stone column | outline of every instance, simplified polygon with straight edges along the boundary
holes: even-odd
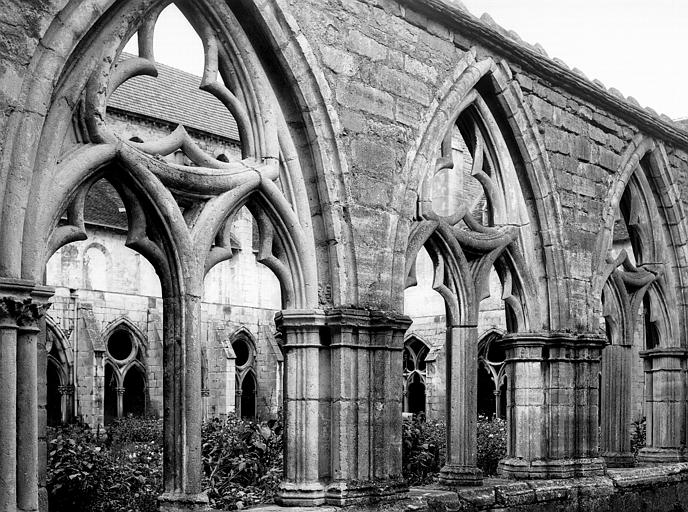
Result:
[[[407,486],[401,477],[402,469],[401,451],[402,447],[402,390],[399,385],[402,374],[402,358],[404,334],[410,325],[410,319],[405,316],[360,309],[338,309],[327,312],[327,322],[330,336],[331,436],[331,480],[327,489],[326,500],[328,504],[342,506],[373,501],[407,491]]]
[[[598,335],[577,335],[565,333],[517,333],[506,335],[502,341],[506,354],[508,389],[507,421],[508,425],[507,457],[499,463],[499,473],[504,476],[518,478],[570,478],[605,474],[604,460],[598,456],[598,380],[601,352],[606,340]]]
[[[682,462],[688,460],[685,449],[686,441],[686,364],[688,349],[676,347],[650,349],[639,353],[644,360],[645,380],[646,445],[639,453],[639,461],[652,463],[673,462]]]
[[[235,361],[236,357],[228,342],[229,348],[226,352],[225,390],[225,414],[229,414],[236,413],[236,368]]]
[[[160,512],[195,512],[208,510],[208,496],[202,489],[201,427],[202,423],[200,326],[200,295],[188,293],[180,297],[168,297],[163,299],[163,340],[164,346],[163,377],[163,394],[164,451],[163,464],[164,492],[158,499]],[[186,289],[196,290],[191,282]]]
[[[618,345],[611,344],[605,347],[602,353],[601,371],[602,379],[600,392],[601,400],[601,421],[600,452],[608,467],[630,467],[635,465],[630,443],[630,412],[631,408],[632,346]]]
[[[202,401],[203,413],[203,420],[206,421],[209,417],[209,404],[210,390],[204,387],[201,391]]]
[[[45,306],[32,303],[25,302],[18,320],[17,352],[16,356],[17,368],[17,401],[16,410],[17,432],[17,509],[21,511],[38,511],[38,395],[37,356],[40,330],[39,323],[45,311]]]
[[[0,396],[0,443],[0,510],[12,512],[16,510],[17,504],[16,478],[17,460],[16,452],[17,430],[16,416],[17,400],[17,335],[18,327],[17,320],[23,306],[23,302],[11,297],[1,297],[0,302],[0,387],[1,391]]]
[[[117,417],[121,419],[124,415],[123,408],[124,410],[123,403],[124,397],[126,389],[126,388],[122,387],[118,387],[116,388],[117,398],[117,402],[116,406],[117,412]]]
[[[475,485],[482,485],[482,473],[477,467],[477,377],[478,355],[477,351],[478,337],[476,326],[452,326],[447,329],[446,358],[447,447],[447,455],[446,464],[440,472],[440,483],[449,487]]]
[[[47,475],[48,446],[47,431],[47,357],[48,353],[46,345],[47,339],[47,331],[45,314],[39,322],[40,331],[38,339],[37,362],[37,386],[38,408],[38,437],[37,441],[38,445],[38,509],[42,512],[47,512],[48,508]]]
[[[70,418],[71,402],[73,399],[74,389],[74,385],[61,385],[58,389],[61,399],[61,422],[64,424],[69,422]]]
[[[278,504],[286,506],[315,506],[325,503],[325,482],[329,477],[329,432],[330,428],[329,411],[330,384],[329,379],[329,337],[325,331],[325,312],[318,310],[290,310],[275,314],[275,322],[283,337],[285,356],[283,415],[284,413],[284,455],[283,478],[275,500]]]

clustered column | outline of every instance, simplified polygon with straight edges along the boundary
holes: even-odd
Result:
[[[276,322],[285,340],[284,404],[285,416],[285,472],[277,500],[281,505],[355,504],[390,496],[407,489],[402,477],[401,448],[402,414],[401,392],[399,388],[404,334],[411,322],[406,316],[356,309],[337,309],[328,311],[286,311],[277,315]]]
[[[327,321],[331,338],[330,343],[331,431],[331,480],[327,489],[326,502],[330,504],[343,506],[394,495],[408,489],[401,476],[402,470],[402,396],[400,384],[404,335],[411,323],[409,317],[374,311],[357,309],[340,309],[327,312]]]
[[[654,349],[640,352],[640,356],[644,359],[645,388],[646,440],[646,447],[639,450],[639,462],[676,462],[688,460],[685,450],[686,438],[686,367],[688,352],[685,348],[668,347]]]
[[[604,474],[604,460],[598,456],[598,381],[601,353],[606,339],[596,335],[578,335],[563,333],[518,333],[506,335],[503,340],[506,356],[509,401],[507,416],[509,427],[506,458],[499,463],[499,473],[505,476],[523,478],[568,478]]]
[[[281,331],[284,342],[283,348],[285,353],[284,392],[284,472],[276,501],[281,505],[319,505],[325,503],[325,488],[323,482],[328,473],[327,463],[329,454],[328,419],[329,384],[326,373],[320,370],[330,361],[326,350],[327,338],[323,339],[325,320],[324,312],[319,310],[290,310],[277,314],[275,318],[277,329]]]
[[[27,281],[5,279],[0,282],[0,390],[0,409],[2,413],[0,420],[0,510],[29,512],[38,511],[38,361],[37,357],[41,319],[47,306],[45,301],[53,294],[49,288],[35,286]]]

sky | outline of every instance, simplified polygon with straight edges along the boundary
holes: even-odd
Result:
[[[688,117],[688,94],[684,93],[688,86],[688,0],[500,0],[462,0],[463,4],[477,17],[486,11],[499,24],[518,33],[523,40],[532,44],[540,43],[551,57],[556,57],[567,63],[570,68],[577,67],[591,79],[600,79],[607,88],[614,87],[627,96],[634,96],[642,106],[648,106],[675,119]],[[198,75],[203,71],[202,43],[181,14],[172,5],[163,12],[156,28],[156,60]],[[135,53],[136,47],[135,42],[127,47],[127,51]]]

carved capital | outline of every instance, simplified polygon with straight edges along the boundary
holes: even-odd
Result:
[[[18,322],[19,318],[22,313],[25,303],[28,300],[30,303],[30,299],[23,300],[19,300],[14,297],[0,297],[0,325],[6,327],[18,327]]]
[[[117,386],[116,391],[119,396],[123,396],[125,394],[126,388],[122,387],[118,387]]]
[[[50,305],[49,303],[35,303],[28,300],[24,302],[21,312],[18,317],[17,322],[22,330],[39,330],[39,322],[45,314]]]
[[[210,395],[210,390],[208,389],[202,389],[201,392],[201,396],[204,397],[209,397]]]

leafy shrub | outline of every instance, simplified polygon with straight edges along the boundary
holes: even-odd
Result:
[[[159,446],[163,445],[162,419],[154,418],[145,418],[127,417],[117,419],[110,424],[107,429],[108,438],[111,446],[122,447],[135,443],[154,443]]]
[[[134,442],[116,445],[116,449],[110,448],[104,438],[94,434],[86,427],[77,425],[54,429],[49,432],[49,453],[47,486],[51,512],[78,510],[88,512],[152,512],[157,510],[157,497],[161,491],[162,476],[160,443],[154,442]]]
[[[646,418],[642,417],[633,421],[632,425],[631,434],[631,449],[635,460],[637,463],[638,455],[639,451],[646,446]]]
[[[404,420],[402,442],[403,450],[402,455],[403,475],[410,485],[425,485],[435,481],[446,459],[446,425],[442,422],[427,422],[417,415],[411,419]],[[479,416],[477,426],[477,465],[483,472],[485,476],[495,475],[499,460],[506,456],[506,421],[502,419],[489,419],[484,416]]]
[[[91,510],[97,501],[99,494],[99,487],[100,483],[96,477],[99,468],[104,462],[105,456],[92,433],[87,429],[78,425],[53,430],[49,428],[49,452],[47,486],[49,497],[50,511]]]
[[[505,457],[506,453],[506,421],[499,418],[490,419],[481,415],[478,417],[477,438],[477,465],[483,472],[484,476],[491,476],[496,474],[499,460]]]
[[[414,415],[412,419],[407,419],[403,421],[402,442],[402,475],[408,481],[409,485],[423,485],[431,483],[437,476],[445,461],[446,455],[446,425],[441,422],[426,422],[422,417]]]
[[[204,469],[204,484],[213,507],[225,510],[229,510],[272,500],[282,475],[282,425],[277,421],[257,423],[249,422],[230,416],[226,420],[214,419],[205,423],[203,427],[203,444],[202,449]]]

